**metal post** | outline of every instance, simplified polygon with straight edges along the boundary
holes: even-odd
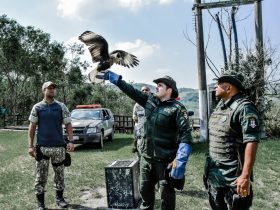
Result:
[[[198,74],[199,92],[199,107],[200,129],[200,141],[207,141],[208,139],[208,111],[207,107],[208,107],[206,78],[205,63],[205,59],[203,33],[202,13],[201,8],[200,8],[196,6],[195,8],[196,22],[196,33],[197,55]],[[201,0],[195,0],[195,4],[197,5],[201,4]]]

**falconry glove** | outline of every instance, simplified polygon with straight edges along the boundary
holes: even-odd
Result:
[[[105,71],[104,75],[101,76],[102,75],[96,75],[100,77],[96,77],[99,79],[101,79],[108,80],[115,85],[117,85],[118,81],[122,78],[122,76],[115,73],[111,71],[107,70],[108,71]]]
[[[176,157],[173,162],[172,165],[171,174],[170,174],[172,178],[177,179],[183,179],[185,174],[186,167],[187,161],[188,163],[188,158],[191,152],[191,147],[189,144],[185,143],[180,143],[179,145],[179,149],[178,149]]]

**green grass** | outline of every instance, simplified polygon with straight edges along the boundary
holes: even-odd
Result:
[[[27,153],[27,131],[16,132],[6,131],[0,131],[0,209],[11,209],[16,210],[35,209],[36,205],[33,187],[35,170],[35,161]],[[131,159],[136,157],[131,153],[132,143],[132,136],[116,134],[114,142],[105,142],[104,149],[102,150],[91,148],[84,146],[76,146],[75,151],[72,155],[72,166],[66,169],[65,181],[66,185],[65,194],[70,201],[78,206],[82,204],[81,197],[85,190],[94,189],[98,187],[105,187],[104,167],[116,160]],[[280,166],[278,162],[280,155],[279,151],[280,145],[280,141],[272,140],[267,140],[260,143],[254,173],[255,180],[253,184],[254,190],[254,198],[252,210],[280,210],[280,195],[279,191],[280,181]],[[207,144],[198,143],[193,146],[193,152],[190,158],[188,166],[185,187],[182,192],[177,192],[177,210],[205,210],[210,209],[207,198],[207,193],[204,188],[202,182],[202,177],[205,157],[203,156],[207,150]],[[53,209],[57,206],[54,205],[53,173],[50,167],[48,183],[46,189],[46,206]],[[101,197],[98,193],[92,197]],[[157,199],[156,206],[159,205],[157,194]]]

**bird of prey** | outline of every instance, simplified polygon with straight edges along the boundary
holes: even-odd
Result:
[[[88,46],[88,48],[91,54],[92,60],[94,63],[99,62],[96,68],[92,70],[89,74],[89,78],[91,82],[95,83],[99,83],[103,81],[103,80],[98,79],[98,75],[102,74],[114,64],[123,65],[121,66],[128,67],[128,68],[137,66],[139,63],[139,61],[136,56],[133,55],[125,51],[121,50],[115,50],[110,53],[109,54],[108,44],[107,42],[102,36],[90,31],[85,31],[77,38],[81,41]]]

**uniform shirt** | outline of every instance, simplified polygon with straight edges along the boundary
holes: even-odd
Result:
[[[143,128],[145,119],[145,111],[144,107],[140,106],[137,102],[134,106],[133,111],[133,119],[137,118],[138,122],[134,124],[135,128],[136,136],[140,136],[141,134],[141,129]]]
[[[219,141],[216,145],[225,145],[225,149],[227,145],[234,145],[229,147],[224,151],[224,155],[220,157],[219,156],[211,156],[212,164],[210,164],[209,175],[209,181],[213,186],[218,187],[228,186],[241,174],[244,161],[244,154],[246,143],[251,142],[259,142],[259,121],[258,112],[255,106],[252,102],[245,101],[243,96],[241,94],[237,94],[226,102],[220,101],[210,118],[209,123],[209,145],[215,145],[211,141]],[[234,136],[225,136],[229,134],[225,134],[227,125],[233,130]],[[213,115],[216,115],[220,121],[218,122],[212,120]],[[223,153],[222,148],[216,148],[221,154]],[[219,133],[224,138],[217,139]],[[216,133],[217,137],[211,136],[211,133]],[[243,101],[239,105],[237,101]],[[231,119],[225,119],[228,115]],[[232,148],[236,152],[230,152]],[[224,144],[220,142],[221,140],[225,141]],[[237,155],[228,155],[230,154],[234,154],[237,153]],[[223,113],[227,113],[228,114],[223,115]],[[232,113],[230,116],[228,113]],[[225,131],[222,131],[224,127]]]
[[[142,156],[149,159],[154,160],[165,162],[169,162],[173,161],[175,157],[180,143],[186,143],[191,144],[192,139],[191,134],[191,129],[188,117],[186,108],[179,102],[174,99],[172,99],[162,102],[155,96],[152,94],[146,94],[136,89],[131,85],[122,80],[119,80],[117,86],[125,93],[139,104],[145,108],[144,134],[139,148]]]
[[[66,106],[62,103],[56,100],[55,99],[53,103],[49,104],[44,100],[33,106],[31,113],[29,117],[29,121],[38,125],[37,138],[37,144],[40,146],[47,146],[51,147],[56,146],[64,146],[66,143],[63,137],[63,132],[62,123],[67,124],[71,122],[70,113]]]

